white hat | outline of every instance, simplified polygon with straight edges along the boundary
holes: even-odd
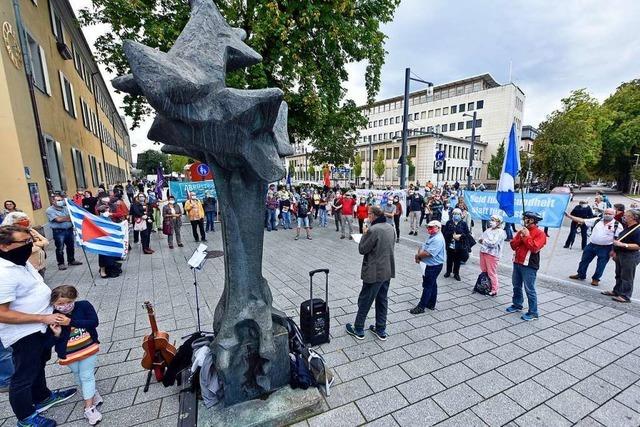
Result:
[[[462,210],[458,208],[454,208],[452,212],[452,214],[462,214]]]
[[[427,227],[437,227],[441,229],[442,227],[442,226],[440,222],[441,221],[433,220],[427,224]]]

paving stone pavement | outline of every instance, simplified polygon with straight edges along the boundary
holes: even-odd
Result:
[[[353,240],[341,240],[332,223],[326,229],[313,228],[313,240],[293,241],[294,231],[265,232],[264,275],[271,287],[275,306],[297,319],[300,302],[309,298],[308,271],[318,268],[330,268],[331,342],[318,348],[336,374],[336,382],[327,401],[329,411],[297,424],[301,426],[346,425],[410,426],[419,425],[468,426],[476,425],[547,426],[577,425],[640,426],[640,309],[636,304],[618,305],[578,286],[570,289],[538,282],[540,321],[525,323],[516,315],[503,312],[511,297],[509,270],[501,268],[501,292],[495,299],[471,293],[479,268],[473,258],[461,270],[462,281],[440,278],[437,310],[413,317],[408,311],[418,301],[422,283],[412,257],[418,245],[404,236],[396,250],[396,276],[389,289],[388,341],[379,341],[368,333],[362,342],[345,334],[344,325],[354,320],[360,284],[361,257]],[[86,264],[60,272],[51,267],[45,277],[51,288],[63,283],[77,285],[81,298],[90,300],[99,312],[101,349],[96,376],[103,399],[104,426],[173,426],[177,423],[178,389],[153,383],[148,393],[142,391],[146,375],[140,365],[142,337],[149,332],[148,318],[141,304],[147,299],[154,303],[160,329],[168,331],[177,344],[197,325],[193,277],[185,262],[196,245],[184,227],[185,247],[169,250],[162,235],[152,235],[153,255],[142,255],[135,245],[119,279],[97,279],[94,287]],[[202,326],[205,330],[211,328],[213,311],[222,291],[224,270],[222,258],[208,260],[198,277]],[[69,402],[47,412],[63,426],[85,425],[79,395]],[[73,386],[73,375],[53,360],[47,367],[48,384],[53,388]],[[0,396],[0,426],[16,425],[5,393]],[[210,248],[221,249],[220,232],[208,235]],[[97,260],[90,255],[90,263],[97,276]],[[316,296],[324,295],[323,282],[319,281]]]

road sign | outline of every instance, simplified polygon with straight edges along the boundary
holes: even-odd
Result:
[[[200,176],[205,177],[210,174],[210,169],[208,165],[203,163],[200,163],[197,168],[197,172]]]
[[[445,159],[445,151],[441,150],[437,151],[436,150],[435,159],[438,161],[444,161]]]
[[[438,173],[443,172],[444,172],[445,168],[445,161],[443,160],[436,160],[434,163],[434,172]]]

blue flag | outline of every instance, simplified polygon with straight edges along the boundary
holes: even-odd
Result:
[[[514,123],[511,128],[508,145],[505,155],[503,166],[498,185],[496,198],[501,209],[509,216],[514,216],[515,192],[515,179],[520,169],[519,149],[516,139],[516,129]]]

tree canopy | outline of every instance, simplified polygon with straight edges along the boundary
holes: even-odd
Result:
[[[144,175],[156,174],[158,165],[162,165],[165,171],[166,172],[170,170],[171,165],[169,161],[169,156],[156,150],[150,149],[138,154],[136,164],[136,168],[142,171]]]
[[[492,155],[487,165],[488,179],[499,179],[501,174],[504,161],[505,153],[505,144],[504,139],[499,146],[495,154]]]
[[[384,155],[382,150],[380,150],[376,159],[373,165],[373,171],[376,176],[380,179],[384,174],[386,168],[385,165],[384,159]]]
[[[244,29],[247,34],[246,43],[262,55],[264,61],[255,66],[227,74],[227,84],[231,87],[249,89],[277,87],[283,90],[289,106],[289,133],[293,143],[308,140],[316,148],[310,159],[316,164],[327,162],[337,165],[347,163],[352,159],[360,128],[366,124],[366,119],[356,107],[354,102],[345,98],[346,92],[342,85],[348,78],[346,64],[363,61],[367,64],[365,78],[368,99],[371,103],[380,86],[380,75],[385,56],[384,43],[386,37],[380,29],[380,24],[390,22],[400,0],[299,0],[293,1],[271,0],[214,0],[217,6],[230,25]],[[129,67],[122,50],[122,40],[132,39],[165,52],[170,48],[189,18],[188,2],[183,0],[130,1],[126,0],[91,0],[92,6],[80,11],[82,25],[109,24],[113,30],[98,37],[95,44],[99,59],[109,71],[120,74],[129,73]],[[136,127],[151,110],[141,96],[126,95],[125,100],[125,112],[132,120],[132,126]]]
[[[362,163],[363,161],[361,156],[358,152],[354,157],[353,164],[353,173],[357,182],[358,182],[361,176],[362,172]]]

